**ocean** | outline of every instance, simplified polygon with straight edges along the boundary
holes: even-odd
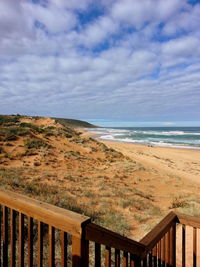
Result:
[[[112,141],[118,141],[122,142],[140,144],[152,146],[172,147],[179,148],[196,149],[200,149],[200,127],[122,127],[112,128],[99,128],[91,129],[90,131],[98,135],[99,140],[100,139]]]

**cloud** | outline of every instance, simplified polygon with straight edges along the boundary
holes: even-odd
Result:
[[[196,5],[193,7],[189,7],[182,12],[179,13],[170,20],[168,21],[167,22],[163,29],[163,34],[169,36],[173,36],[182,32],[193,32],[193,34],[197,34],[198,35],[200,20],[200,5]]]
[[[200,40],[197,38],[193,36],[185,36],[176,39],[170,40],[170,41],[163,44],[162,47],[163,61],[163,65],[168,67],[174,65],[178,64],[189,63],[192,61],[196,61],[197,58],[197,61],[200,55]],[[194,53],[195,50],[195,55]]]
[[[107,38],[114,33],[118,31],[118,25],[108,17],[104,16],[102,16],[94,22],[92,23],[81,32],[79,37],[79,41],[82,45],[83,44],[88,47],[92,47],[97,44],[101,43],[103,41]]]
[[[178,11],[184,7],[185,1],[173,0],[163,1],[165,0],[147,0],[142,2],[138,0],[133,1],[129,0],[122,1],[120,0],[114,4],[111,13],[112,17],[125,23],[128,23],[133,26],[137,29],[141,29],[141,27],[143,27],[145,23],[150,22],[157,21],[159,24],[159,22],[163,22],[170,18],[171,17],[177,14]]]
[[[21,0],[17,1],[11,0],[4,1],[6,0],[2,0],[0,4],[0,41],[1,43],[3,39],[10,38],[14,39],[17,38],[21,38],[25,36],[29,37],[30,38],[31,37],[33,33],[31,27],[31,22],[29,18],[25,13],[23,7],[23,1]]]
[[[92,3],[92,0],[81,0],[83,1],[77,0],[67,0],[69,1],[63,0],[50,0],[48,1],[50,5],[56,6],[58,8],[66,8],[72,10],[85,10],[88,6],[89,5]]]
[[[200,33],[199,26],[200,5],[190,5],[185,1],[171,0],[167,1],[159,0],[132,1],[128,0],[106,1],[70,1],[58,0],[42,1],[35,3],[24,0],[1,0],[0,8],[0,113],[20,113],[81,118],[122,118],[141,120],[156,120],[170,121],[176,119],[199,118],[200,89]],[[97,12],[96,17],[92,12]],[[83,24],[80,15],[84,20]]]
[[[64,9],[62,9],[54,5],[49,5],[46,7],[40,6],[42,5],[37,5],[29,3],[24,4],[24,8],[30,17],[32,18],[33,24],[37,22],[38,22],[38,25],[45,27],[48,32],[53,34],[61,32],[70,30],[71,29],[75,26],[77,22],[76,17],[71,11]]]

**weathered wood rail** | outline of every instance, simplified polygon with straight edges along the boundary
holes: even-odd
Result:
[[[0,190],[0,203],[1,207],[0,218],[0,266],[6,267],[23,266],[36,266],[40,267],[45,266],[71,266],[75,267],[84,266],[82,267],[94,266],[98,267],[103,266],[109,267],[113,266],[118,267],[138,266],[145,267],[182,267],[196,267],[200,266],[200,219],[171,212],[151,231],[139,242],[129,239],[109,230],[92,223],[89,217],[85,216],[26,197],[7,190]]]

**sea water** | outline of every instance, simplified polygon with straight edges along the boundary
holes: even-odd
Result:
[[[90,131],[98,134],[98,138],[104,140],[125,142],[129,143],[142,144],[152,146],[174,147],[179,148],[200,149],[200,127],[119,127],[117,128],[99,128],[91,129]]]

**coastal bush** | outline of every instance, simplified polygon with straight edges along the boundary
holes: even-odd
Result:
[[[18,136],[23,136],[27,135],[30,131],[27,129],[22,128],[18,127],[5,127],[3,128],[2,126],[0,133],[0,135],[4,137],[3,141],[13,141],[17,140]]]
[[[12,116],[8,116],[0,115],[0,125],[4,125],[9,123],[13,123],[16,124],[14,123],[19,122],[19,119],[20,115]]]
[[[177,208],[182,208],[188,206],[188,202],[187,200],[180,197],[175,197],[172,201],[170,207],[168,208],[172,209]]]
[[[70,142],[73,142],[79,144],[83,144],[87,141],[79,136],[73,136],[70,140]]]
[[[3,147],[0,146],[0,154],[4,153]]]
[[[30,123],[22,122],[24,123],[20,123],[20,127],[23,128],[28,128],[38,133],[43,133],[45,130],[41,127],[39,127]]]
[[[26,129],[19,127],[15,127],[11,128],[8,128],[7,130],[8,134],[12,134],[18,136],[23,136],[27,135],[30,131],[27,129]]]
[[[65,130],[61,130],[60,129],[59,134],[66,138],[72,138],[73,136],[73,134]]]
[[[10,133],[6,133],[4,139],[4,141],[15,141],[19,138],[14,134]]]
[[[46,148],[50,148],[50,145],[49,145],[42,140],[41,140],[34,138],[30,138],[32,139],[28,139],[24,140],[24,144],[25,148],[30,149],[35,149]]]

